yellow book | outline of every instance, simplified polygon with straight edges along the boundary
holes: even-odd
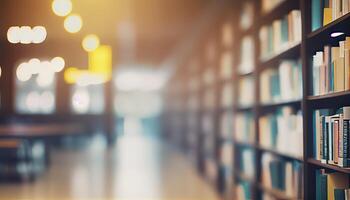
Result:
[[[324,26],[332,22],[332,8],[324,8],[323,22],[323,26]]]
[[[348,175],[346,175],[342,173],[335,172],[327,175],[327,186],[328,200],[334,200],[334,189],[337,188],[349,188],[349,179]]]

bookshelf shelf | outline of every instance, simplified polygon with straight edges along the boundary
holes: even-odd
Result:
[[[251,72],[242,74],[238,74],[238,76],[239,78],[244,77],[251,76],[255,73],[253,71]]]
[[[314,96],[309,96],[307,99],[310,101],[314,101],[329,100],[341,98],[349,98],[350,96],[350,91],[343,91],[341,92],[336,92],[324,95]]]
[[[300,51],[301,45],[302,44],[298,43],[287,49],[275,55],[271,56],[267,58],[263,58],[259,61],[258,66],[258,72],[262,71],[267,68],[272,67],[277,67],[279,62],[282,60],[287,59],[294,59],[299,57],[300,55]]]
[[[244,146],[256,149],[258,148],[258,145],[247,142],[234,140],[234,143],[235,145]]]
[[[236,112],[244,112],[251,111],[255,108],[253,106],[250,106],[246,107],[238,107],[236,108]]]
[[[293,100],[289,101],[286,101],[282,102],[284,101],[274,103],[262,104],[259,105],[260,108],[263,109],[269,110],[277,107],[288,106],[288,105],[291,106],[301,106],[301,100]]]
[[[350,13],[347,14],[324,26],[312,32],[307,35],[308,39],[311,39],[311,41],[316,41],[314,40],[321,41],[326,41],[330,39],[330,34],[334,32],[340,31],[346,33],[346,32],[349,33],[350,31],[349,22],[350,24]]]
[[[307,100],[310,105],[310,108],[314,109],[321,108],[329,108],[331,104],[333,108],[334,105],[338,105],[336,106],[340,107],[348,104],[350,97],[350,91],[344,91],[342,92],[336,92],[324,95],[316,96],[309,96],[308,95]]]
[[[287,200],[298,199],[295,197],[287,196],[285,193],[276,189],[270,188],[267,187],[262,184],[257,184],[258,189],[262,190],[262,191],[267,193],[277,198],[278,199],[282,199]]]
[[[344,168],[334,165],[326,164],[322,163],[319,161],[315,159],[311,158],[310,158],[306,161],[311,164],[317,167],[318,168],[324,168],[326,169],[335,171],[347,174],[350,174],[350,168]]]
[[[283,153],[273,149],[260,146],[259,145],[257,149],[261,151],[262,152],[267,152],[275,155],[281,157],[291,160],[297,160],[301,162],[303,162],[303,159],[301,158],[299,158],[295,156]]]
[[[296,4],[294,0],[284,0],[284,1],[280,3],[272,10],[265,14],[265,13],[260,14],[262,15],[262,16],[259,21],[259,26],[262,26],[273,21],[282,17],[287,13],[294,9],[298,9],[299,8],[299,4]]]

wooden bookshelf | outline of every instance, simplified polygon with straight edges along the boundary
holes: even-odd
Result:
[[[233,157],[232,179],[233,179],[232,191],[235,191],[235,180],[242,180],[247,182],[251,185],[252,195],[252,199],[261,199],[264,192],[278,199],[296,199],[296,197],[289,197],[279,190],[268,188],[262,184],[262,155],[266,152],[283,159],[301,162],[303,167],[303,199],[315,199],[315,188],[316,182],[315,173],[317,169],[325,169],[329,171],[334,171],[346,174],[350,174],[350,169],[322,163],[313,158],[314,142],[313,112],[317,109],[326,108],[335,109],[346,105],[350,105],[350,91],[337,92],[324,95],[314,96],[310,93],[312,86],[312,68],[310,60],[315,51],[321,50],[324,45],[333,44],[345,37],[331,38],[330,34],[337,31],[344,32],[348,37],[350,34],[350,14],[347,14],[323,27],[315,31],[311,32],[311,0],[286,0],[277,6],[268,13],[261,13],[261,0],[249,1],[254,4],[254,18],[252,26],[247,29],[242,30],[239,25],[239,18],[243,3],[248,1],[237,1],[230,2],[223,10],[222,15],[208,31],[198,43],[198,48],[188,57],[200,57],[201,69],[199,73],[203,73],[205,66],[205,57],[203,51],[205,44],[210,40],[215,39],[219,43],[220,34],[219,34],[223,19],[227,20],[227,9],[231,17],[234,34],[234,40],[233,44],[230,48],[222,47],[218,50],[218,57],[225,51],[232,51],[233,59],[233,70],[231,79],[220,80],[219,76],[220,60],[216,60],[215,74],[216,80],[214,86],[209,86],[216,89],[215,109],[211,110],[214,117],[214,127],[216,156],[219,157],[221,145],[228,140],[232,140],[234,152]],[[283,153],[277,150],[260,146],[259,139],[259,117],[267,113],[280,108],[284,106],[290,106],[301,110],[303,118],[303,156],[299,157]],[[297,59],[301,59],[302,67],[303,92],[302,99],[265,104],[260,103],[260,76],[263,71],[270,68],[276,68],[281,61],[287,59]],[[293,46],[265,59],[261,59],[260,54],[260,44],[259,31],[262,26],[270,24],[275,20],[284,16],[294,9],[298,9],[301,11],[302,23],[302,41]],[[255,141],[251,143],[235,140],[234,137],[224,139],[220,138],[220,120],[219,116],[226,111],[231,111],[235,116],[239,113],[252,113],[254,124]],[[238,73],[238,67],[240,63],[241,42],[244,37],[249,35],[252,36],[254,43],[254,71],[243,74]],[[237,152],[240,148],[251,148],[254,152],[255,158],[255,172],[256,176],[254,179],[250,179],[245,175],[236,170],[239,162]],[[243,107],[238,104],[239,88],[239,80],[248,77],[253,77],[254,81],[254,105]],[[233,82],[234,100],[233,105],[225,108],[221,107],[220,102],[222,88],[225,84]],[[202,83],[198,94],[200,101],[198,116],[198,129],[200,129],[201,118],[207,111],[203,106],[203,94],[209,88]],[[203,149],[203,135],[200,130],[198,134],[198,148],[197,161],[199,168],[203,173],[203,155],[201,152]],[[183,81],[175,75],[170,85],[176,82]],[[218,184],[219,191],[223,191],[222,185]],[[184,72],[178,69],[176,73],[178,75]],[[219,166],[219,161],[217,157],[216,161]],[[186,68],[185,64],[182,68]]]

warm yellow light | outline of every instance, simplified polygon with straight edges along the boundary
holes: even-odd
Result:
[[[79,69],[72,67],[68,68],[64,71],[64,79],[66,83],[70,84],[74,84],[78,78],[81,74],[82,73]]]
[[[54,0],[52,3],[52,9],[55,14],[59,16],[67,16],[72,10],[72,2],[69,0]]]
[[[0,65],[0,78],[2,74],[2,69]]]
[[[76,33],[80,31],[82,27],[82,18],[78,15],[74,14],[70,14],[64,21],[64,28],[65,28],[67,32],[72,33]]]
[[[101,45],[94,51],[89,53],[89,71],[90,71],[97,74],[105,74],[107,78],[108,77],[106,81],[110,79],[112,72],[112,50],[110,46],[106,45]]]
[[[51,62],[52,67],[55,72],[59,72],[62,71],[65,66],[65,60],[61,57],[56,57],[52,59]]]
[[[95,34],[91,34],[86,36],[85,36],[82,42],[82,45],[85,51],[89,52],[93,51],[98,48],[99,44],[100,46],[100,41],[98,37],[99,36],[93,35]]]

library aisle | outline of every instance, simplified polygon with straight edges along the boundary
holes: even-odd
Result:
[[[53,152],[52,161],[52,165],[48,171],[36,181],[32,183],[0,183],[0,200],[40,199],[75,200],[82,199],[86,200],[113,199],[141,200],[145,199],[154,200],[160,199],[169,200],[182,200],[189,199],[214,200],[218,199],[217,195],[213,189],[198,175],[194,167],[185,156],[165,143],[159,141],[157,138],[138,135],[122,136],[114,148],[108,149],[104,148],[104,141],[98,137],[94,138],[88,147],[81,150],[57,150]]]

